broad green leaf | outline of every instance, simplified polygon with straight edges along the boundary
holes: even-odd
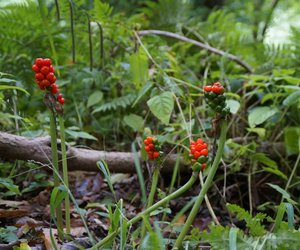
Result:
[[[28,95],[30,95],[25,89],[15,86],[4,85],[0,85],[0,90],[6,90],[13,89],[23,92]]]
[[[284,179],[284,180],[288,180],[287,176],[281,171],[277,168],[265,167],[263,167],[263,170],[270,173],[274,174]]]
[[[300,101],[300,90],[295,92],[294,92],[288,96],[288,97],[284,99],[283,104],[284,105],[286,106],[290,106]]]
[[[173,94],[174,93],[166,91],[168,92],[165,92],[148,100],[147,104],[153,114],[166,125],[169,124],[170,117],[174,107],[174,103]]]
[[[249,126],[252,128],[253,128],[257,125],[259,125],[266,121],[268,119],[277,113],[278,111],[277,109],[265,106],[266,107],[258,107],[251,110],[248,117]]]
[[[130,115],[124,117],[124,121],[126,125],[130,126],[134,131],[141,131],[143,129],[144,123],[144,119],[140,116],[134,114],[130,114]]]
[[[227,100],[226,101],[227,107],[229,107],[230,111],[232,114],[236,114],[238,111],[240,107],[240,103],[238,101],[231,99]]]
[[[300,127],[288,127],[284,129],[284,136],[285,146],[286,150],[289,155],[294,154],[298,154],[300,150]]]
[[[1,178],[0,179],[0,185],[4,186],[6,188],[10,191],[16,194],[20,194],[19,187],[13,183],[11,179]]]
[[[141,50],[140,50],[136,53],[131,55],[130,58],[130,71],[132,76],[132,80],[135,85],[138,86],[142,85],[142,84],[146,83],[146,82],[148,78],[148,59],[144,52]]]
[[[100,102],[101,101],[103,97],[103,93],[100,91],[96,91],[94,92],[89,96],[88,100],[87,107],[90,107]]]

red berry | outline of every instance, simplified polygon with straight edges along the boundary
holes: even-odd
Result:
[[[44,86],[39,82],[38,84],[40,89],[43,90],[45,90],[45,86]]]
[[[149,146],[145,146],[145,149],[144,147],[145,151],[149,152],[151,150]]]
[[[41,73],[36,73],[35,76],[36,80],[41,81],[44,79],[44,75]]]
[[[203,144],[197,144],[196,146],[196,150],[198,151],[202,151],[200,150],[204,149]]]
[[[48,66],[49,67],[52,63],[50,59],[49,58],[45,58],[43,61],[43,65],[46,66]]]
[[[212,86],[208,85],[209,86],[205,86],[204,89],[205,92],[210,92],[212,90]]]
[[[147,138],[148,144],[152,143],[153,141],[153,137],[149,136]]]
[[[50,69],[49,68],[48,66],[43,66],[40,71],[42,72],[40,73],[44,73],[42,74],[47,75],[48,74]]]
[[[146,145],[148,145],[148,140],[146,138],[144,141],[145,146]]]
[[[32,65],[32,70],[37,73],[40,71],[39,67],[35,64]]]
[[[53,81],[53,79],[55,76],[53,72],[49,72],[46,77],[47,80],[51,82]]]
[[[208,150],[207,149],[203,149],[200,151],[200,155],[205,156],[209,155],[208,154]]]
[[[201,169],[204,170],[207,166],[206,162],[205,164],[204,162],[201,166]]]
[[[38,58],[35,60],[35,64],[40,68],[44,65],[44,60],[42,58]]]
[[[45,79],[41,81],[41,85],[43,85],[45,87],[49,87],[51,83],[47,80]]]
[[[219,89],[218,95],[219,94],[223,94],[225,90],[223,86],[222,85]]]
[[[157,151],[154,151],[153,154],[153,158],[158,158],[160,155],[161,154]]]
[[[200,157],[201,153],[199,151],[195,151],[194,154],[194,158],[197,159]]]
[[[61,98],[57,101],[61,104],[64,104],[65,100],[64,98]]]
[[[62,98],[63,96],[60,92],[57,97],[57,100]]]
[[[148,145],[150,149],[154,149],[154,144],[152,143]]]
[[[212,92],[216,94],[220,93],[219,92],[219,86],[215,85],[212,87]]]
[[[202,144],[203,143],[203,139],[199,138],[198,138],[196,142],[198,144]]]
[[[53,94],[57,94],[58,92],[58,88],[56,84],[52,84],[51,86],[51,90],[50,90]]]
[[[51,64],[49,67],[49,72],[55,73],[54,72],[54,68]]]
[[[148,153],[148,158],[150,159],[154,159],[153,154],[152,150],[151,152],[150,150]]]
[[[219,82],[216,82],[212,85],[220,87],[223,85]]]
[[[208,145],[205,143],[202,144],[203,149],[207,149]]]

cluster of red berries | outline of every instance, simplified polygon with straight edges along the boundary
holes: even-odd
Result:
[[[209,152],[208,149],[208,145],[200,138],[199,137],[196,141],[192,141],[190,144],[190,156],[192,159],[192,163],[195,167],[195,163],[197,162],[202,165],[200,165],[202,170],[206,168],[207,166],[206,162],[208,161],[208,156]],[[192,168],[195,170],[197,169]],[[199,168],[198,170],[200,170]]]
[[[156,138],[152,136],[148,136],[144,141],[145,146],[144,148],[145,150],[148,154],[148,158],[151,160],[153,160],[161,156],[162,154],[161,150],[161,146]]]
[[[204,94],[205,96],[208,100],[208,104],[211,108],[213,110],[224,115],[226,115],[230,113],[230,111],[228,107],[226,107],[226,97],[223,95],[225,90],[221,83],[217,82],[212,85],[210,85],[204,86]]]
[[[56,95],[57,100],[60,104],[64,104],[65,100],[62,95],[63,94],[59,93],[57,85],[55,84],[56,80],[56,77],[54,73],[54,68],[50,59],[48,58],[42,59],[44,58],[38,58],[35,60],[35,64],[33,64],[32,69],[36,74],[35,75],[35,79],[41,90],[45,90],[46,89],[53,93],[55,95]]]

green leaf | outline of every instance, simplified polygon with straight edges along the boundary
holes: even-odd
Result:
[[[295,92],[294,92],[291,94],[285,99],[284,98],[283,105],[288,106],[290,106],[298,102],[299,102],[300,98],[300,90]]]
[[[256,133],[260,138],[261,139],[265,138],[266,133],[266,129],[264,128],[247,128],[248,133],[249,132]]]
[[[134,114],[130,114],[130,115],[124,117],[124,121],[126,125],[130,126],[134,131],[139,131],[143,130],[144,123],[144,119],[140,116]]]
[[[297,202],[293,201],[287,191],[286,191],[277,185],[275,184],[267,183],[267,185],[268,185],[274,189],[281,194],[283,195],[281,196],[289,202],[293,204],[297,204]]]
[[[108,167],[105,161],[103,160],[101,160],[97,162],[97,165],[98,167],[104,175],[110,189],[114,196],[116,202],[116,199],[117,201],[115,191],[113,187],[113,185],[111,179],[111,175]]]
[[[273,168],[277,168],[277,166],[276,162],[271,159],[268,157],[263,153],[256,153],[252,155],[251,154],[251,158],[260,162],[269,167]]]
[[[90,107],[98,103],[102,100],[103,96],[103,93],[100,91],[96,91],[90,95],[88,99],[87,107]]]
[[[4,90],[13,89],[23,92],[28,95],[30,95],[25,89],[15,86],[4,85],[0,85],[0,90]]]
[[[165,247],[163,243],[161,235],[157,232],[159,231],[154,231],[149,233],[148,233],[142,243],[141,248],[141,249],[146,250],[161,250],[165,249]]]
[[[172,92],[165,92],[158,96],[156,96],[154,97],[149,100],[148,100],[147,104],[153,114],[166,125],[169,124],[170,117],[174,107],[174,103],[173,94]]]
[[[230,228],[229,235],[229,249],[232,250],[236,250],[237,248],[237,238],[238,228]]]
[[[153,82],[147,82],[140,91],[139,90],[138,96],[135,101],[132,105],[133,108],[147,92],[151,89],[153,84],[151,83]]]
[[[7,178],[0,178],[0,185],[4,186],[6,188],[10,191],[16,194],[21,194],[19,190],[19,187],[18,186],[14,184],[12,180]]]
[[[274,69],[273,72],[274,77],[277,77],[284,76],[284,77],[288,75],[293,75],[295,73],[295,69]]]
[[[130,58],[130,71],[132,75],[132,79],[133,83],[137,86],[139,86],[145,83],[148,79],[148,59],[144,52],[140,49],[137,53],[131,55]]]
[[[82,131],[79,132],[68,129],[64,129],[66,130],[64,131],[73,137],[76,138],[80,138],[93,140],[97,140],[97,138],[92,135],[89,134],[89,133]]]
[[[248,117],[249,126],[253,129],[256,125],[260,125],[261,124],[274,115],[278,112],[278,110],[274,108],[268,107],[264,106],[266,107],[258,107],[251,110]]]
[[[231,99],[227,100],[226,101],[227,107],[229,107],[230,111],[232,114],[236,114],[238,111],[240,107],[240,103],[238,101]]]
[[[300,127],[288,127],[284,129],[284,135],[285,147],[288,154],[290,155],[294,154],[298,154],[300,150]]]

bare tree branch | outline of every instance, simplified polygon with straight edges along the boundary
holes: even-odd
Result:
[[[20,160],[31,161],[43,165],[51,165],[51,148],[50,137],[45,137],[29,138],[10,134],[2,132],[0,132],[0,159],[5,160]],[[136,172],[134,164],[134,158],[132,152],[109,152],[86,149],[67,146],[67,153],[69,171],[70,170],[100,171],[95,163],[100,160],[104,160],[106,161],[111,172],[128,173],[132,173]],[[170,155],[165,160],[161,171],[165,173],[172,173],[176,160],[176,155]],[[181,162],[181,172],[186,172],[190,169]],[[58,141],[58,149],[60,149],[60,145]],[[59,152],[59,158],[61,158],[60,151]]]
[[[0,160],[19,160],[30,161],[42,165],[47,165],[51,166],[51,148],[50,137],[44,137],[30,138],[14,135],[8,133],[0,132]],[[104,160],[106,161],[111,172],[126,173],[135,173],[134,159],[132,152],[109,152],[86,149],[68,146],[67,150],[68,166],[70,171],[78,170],[89,171],[99,171],[99,170],[96,164],[98,160]],[[283,143],[277,143],[263,142],[258,149],[259,152],[263,152],[267,154],[272,158],[278,158],[278,155],[285,155],[285,149]],[[161,170],[162,173],[172,173],[176,160],[177,155],[173,154],[168,156],[164,159],[163,166]],[[239,137],[231,139],[235,142],[241,144],[248,143],[256,138],[247,138]],[[181,160],[180,167],[181,172],[190,172],[190,167],[184,164],[183,160]],[[60,144],[58,140],[58,151],[60,148]],[[59,158],[61,158],[60,151],[59,152]]]
[[[201,48],[209,51],[215,54],[226,57],[230,60],[231,60],[242,66],[244,68],[250,73],[252,73],[253,69],[247,63],[243,61],[238,57],[232,54],[228,53],[203,43],[197,41],[186,37],[181,35],[176,34],[171,32],[158,30],[142,30],[137,33],[141,36],[146,35],[158,35],[170,37],[175,39],[193,44]]]

